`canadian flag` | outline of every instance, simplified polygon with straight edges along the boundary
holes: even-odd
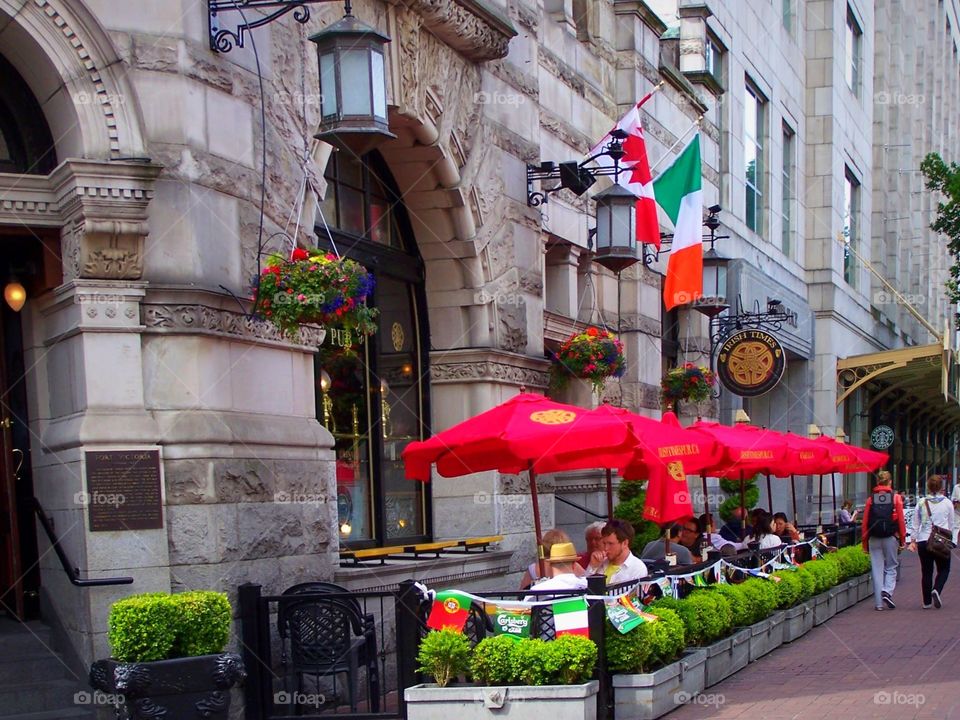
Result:
[[[623,142],[624,156],[620,161],[620,166],[624,171],[619,174],[617,183],[636,195],[636,229],[638,242],[653,244],[658,250],[660,246],[660,233],[653,182],[650,170],[639,108],[653,95],[652,91],[630,109],[608,133],[590,151],[590,156],[600,153],[612,139],[612,131],[619,129],[626,133],[627,137]],[[614,161],[607,155],[601,155],[593,161],[600,167],[613,167]]]

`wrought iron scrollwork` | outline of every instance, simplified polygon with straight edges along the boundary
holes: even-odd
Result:
[[[244,48],[244,34],[265,25],[292,12],[294,20],[301,24],[307,23],[312,17],[307,3],[324,2],[330,0],[208,0],[208,14],[210,47],[214,52],[227,53],[235,47]],[[228,13],[236,13],[239,21],[234,29],[225,28],[221,23],[221,16]],[[251,21],[246,15],[246,10],[274,9],[274,12]]]

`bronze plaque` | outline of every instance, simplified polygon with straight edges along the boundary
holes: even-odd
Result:
[[[160,452],[156,449],[133,450],[121,450],[85,451],[85,459],[87,492],[82,497],[88,508],[91,532],[159,529],[163,528],[160,463]]]

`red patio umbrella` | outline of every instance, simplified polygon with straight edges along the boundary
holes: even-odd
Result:
[[[613,449],[622,448],[630,436],[630,426],[612,415],[593,414],[582,408],[555,402],[537,394],[521,393],[506,402],[422,441],[412,442],[402,452],[407,478],[424,481],[430,480],[430,466],[435,463],[440,476],[453,477],[491,470],[512,474],[529,471],[535,530],[538,548],[542,538],[535,474],[544,471],[554,472],[595,466],[582,464],[590,453],[600,458]],[[566,453],[570,464],[566,465],[556,459]],[[540,557],[541,573],[545,569]]]
[[[812,441],[827,448],[828,454],[820,471],[821,475],[820,484],[820,507],[818,511],[818,519],[822,514],[822,474],[831,474],[831,485],[833,500],[834,523],[837,517],[836,502],[836,494],[834,484],[834,472],[843,474],[861,472],[871,472],[885,465],[889,459],[889,454],[862,448],[844,443],[826,436],[822,436]]]

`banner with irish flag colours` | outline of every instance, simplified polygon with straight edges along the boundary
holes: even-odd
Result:
[[[679,305],[692,303],[702,296],[703,259],[702,242],[703,204],[701,172],[700,137],[698,132],[668,168],[655,179],[653,185],[657,202],[674,225],[674,234],[664,284],[664,303],[667,311]]]
[[[555,601],[552,605],[556,634],[557,638],[566,635],[580,635],[589,638],[588,605],[587,600],[582,597],[561,600]]]

